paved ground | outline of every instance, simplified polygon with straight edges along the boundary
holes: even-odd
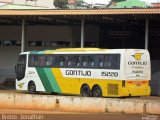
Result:
[[[116,113],[112,114],[110,113],[100,114],[96,114],[78,113],[66,113],[62,112],[48,111],[44,111],[24,110],[6,109],[0,109],[0,120],[10,120],[14,119],[18,120],[18,119],[22,120],[23,119],[27,120],[28,119],[34,119],[34,118],[38,120],[40,119],[43,120],[160,120],[160,116],[155,115],[151,115],[131,114],[122,114]]]

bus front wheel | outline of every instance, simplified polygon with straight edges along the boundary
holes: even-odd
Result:
[[[90,97],[91,95],[91,91],[88,85],[83,85],[81,88],[81,95],[84,97]]]
[[[94,88],[93,86],[92,95],[94,97],[101,97],[102,95],[102,90],[101,89],[97,84]]]
[[[36,93],[36,86],[34,82],[30,82],[28,86],[28,90],[30,94]]]

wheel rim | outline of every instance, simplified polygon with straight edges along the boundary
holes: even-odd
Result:
[[[93,97],[101,97],[102,96],[102,92],[100,88],[101,87],[96,86],[93,90]]]
[[[31,84],[29,88],[29,92],[31,93],[35,93],[36,89],[35,85],[33,84]]]
[[[90,95],[88,94],[90,94],[88,89],[86,88],[85,87],[83,94],[83,96],[87,96],[86,97]]]
[[[101,91],[98,89],[96,89],[95,92],[95,96],[98,97],[101,95]]]
[[[35,91],[35,86],[33,84],[30,88],[30,91],[33,92]]]
[[[81,92],[82,96],[87,97],[89,97],[91,92],[90,91],[89,87],[87,86],[83,86]]]

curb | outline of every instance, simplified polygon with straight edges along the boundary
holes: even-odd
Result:
[[[119,98],[96,98],[88,97],[66,96],[62,96],[44,95],[40,95],[13,93],[3,93],[3,91],[0,95],[0,108],[15,109],[19,109],[38,110],[48,110],[52,111],[69,112],[73,112],[102,113],[110,113],[108,112],[117,113],[125,113],[144,114],[160,114],[160,102],[159,100],[155,100],[137,99],[128,98],[124,99]]]

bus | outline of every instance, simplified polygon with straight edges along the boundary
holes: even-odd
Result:
[[[146,96],[150,95],[151,90],[150,89],[149,82],[151,78],[151,69],[150,56],[148,50],[142,49],[111,49],[89,48],[59,48],[61,49],[50,50],[36,51],[32,51],[20,53],[19,58],[17,64],[15,68],[16,76],[16,89],[28,91],[29,93],[46,92],[58,94],[79,95],[87,97],[114,97],[137,96]]]

